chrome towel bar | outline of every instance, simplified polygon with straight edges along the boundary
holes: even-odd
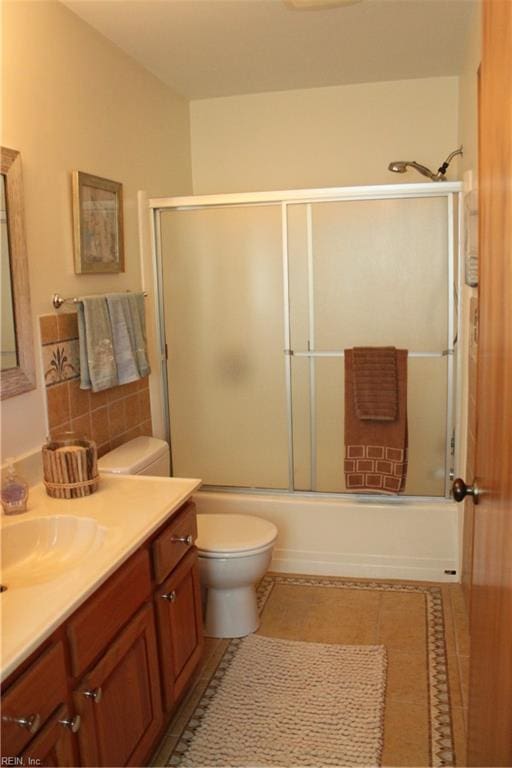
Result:
[[[56,310],[61,308],[62,304],[69,303],[75,304],[81,301],[80,297],[75,297],[63,298],[59,293],[54,293],[52,297],[52,302],[53,306]],[[148,292],[144,291],[144,297],[148,297]]]

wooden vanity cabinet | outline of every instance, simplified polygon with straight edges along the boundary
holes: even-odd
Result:
[[[113,643],[98,663],[82,680],[73,695],[75,709],[81,717],[81,727],[78,733],[82,766],[114,766],[141,765],[160,730],[163,722],[156,641],[152,605],[146,603]]]
[[[203,641],[197,554],[194,543],[196,537],[195,506],[188,501],[173,517],[143,543],[137,551],[45,642],[43,650],[25,663],[7,680],[2,698],[2,765],[8,760],[24,760],[15,764],[49,766],[141,766],[147,761],[164,731],[177,701],[185,691],[201,657]],[[29,728],[16,720],[36,716],[38,726]]]
[[[155,592],[155,602],[157,614],[164,701],[166,711],[171,710],[185,691],[201,657],[203,646],[202,615],[197,551],[191,550]]]

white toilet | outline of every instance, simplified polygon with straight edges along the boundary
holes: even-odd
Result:
[[[274,524],[254,516],[235,514],[197,514],[198,536],[196,544],[199,551],[200,577],[206,596],[205,635],[222,638],[246,636],[258,628],[259,620],[255,586],[265,573],[271,561],[272,549],[278,533]],[[165,441],[151,437],[137,437],[106,454],[97,462],[101,473],[149,475],[168,477],[170,470],[170,457],[169,446]]]
[[[106,454],[98,460],[98,468],[102,473],[123,474],[132,474],[169,477],[170,469],[170,455],[168,443],[158,438],[141,436],[133,439]]]
[[[212,637],[222,638],[241,637],[255,631],[260,624],[255,586],[265,573],[271,561],[272,551],[278,532],[275,524],[254,516],[235,514],[197,514],[198,536],[196,543],[199,553],[201,583],[206,590],[205,634]]]

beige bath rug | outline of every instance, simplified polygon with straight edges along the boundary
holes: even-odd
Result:
[[[375,766],[380,764],[383,736],[383,721],[386,669],[386,654],[383,646],[345,646],[294,641],[251,635],[240,640],[233,640],[171,758],[168,765],[199,768],[218,766],[238,768],[252,766]]]

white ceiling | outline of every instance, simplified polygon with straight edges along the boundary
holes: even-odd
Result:
[[[67,6],[177,92],[190,99],[364,82],[456,75],[460,71],[468,26],[475,0],[364,0],[358,4],[320,10],[294,10],[280,0],[63,0]]]

